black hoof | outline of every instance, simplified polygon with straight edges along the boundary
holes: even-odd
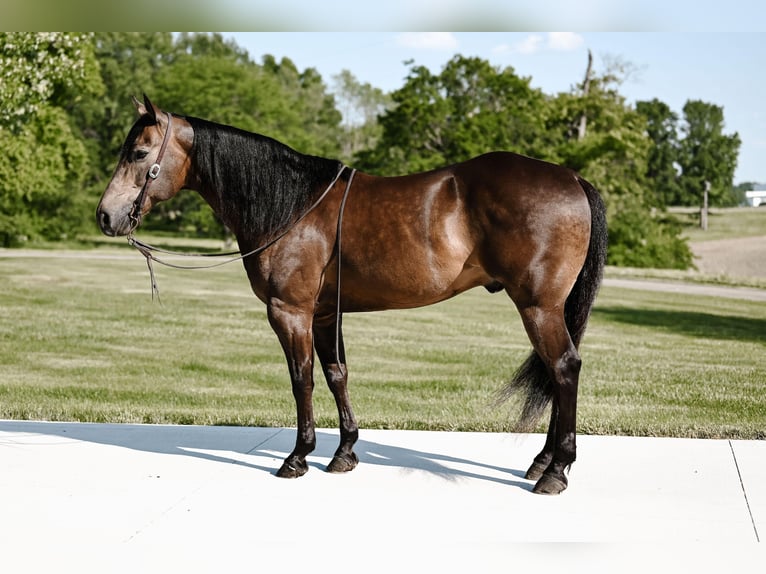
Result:
[[[529,468],[525,475],[525,479],[530,480],[536,481],[540,479],[544,472],[547,468],[547,464],[535,461]]]
[[[279,470],[277,471],[276,476],[283,478],[297,478],[304,475],[308,470],[308,466],[305,461],[301,463],[296,461],[285,461]]]
[[[537,494],[553,495],[557,495],[564,491],[567,487],[567,480],[565,477],[559,478],[549,474],[543,474],[534,487],[533,492]]]
[[[335,455],[327,467],[327,472],[334,473],[342,473],[351,471],[358,465],[358,457],[353,451],[348,455]]]

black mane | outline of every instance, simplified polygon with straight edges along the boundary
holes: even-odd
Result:
[[[194,142],[191,155],[192,166],[202,186],[201,192],[211,194],[219,209],[218,216],[241,238],[269,238],[285,228],[304,212],[337,174],[341,167],[340,161],[302,154],[269,137],[196,118],[186,117],[194,131]]]

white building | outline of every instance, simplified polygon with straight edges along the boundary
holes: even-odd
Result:
[[[750,191],[746,191],[745,194],[747,205],[754,207],[758,207],[762,204],[766,204],[766,190],[752,190]]]

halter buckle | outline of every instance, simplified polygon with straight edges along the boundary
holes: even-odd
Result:
[[[161,167],[159,163],[154,163],[149,169],[147,175],[148,178],[156,179],[160,173]]]

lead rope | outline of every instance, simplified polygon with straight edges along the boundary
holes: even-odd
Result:
[[[298,223],[319,205],[336,183],[346,166],[341,166],[340,170],[328,187],[308,210],[284,231],[265,244],[247,253],[219,263],[197,266],[184,266],[173,264],[158,258],[151,252],[155,251],[172,255],[210,257],[232,255],[237,252],[210,254],[199,253],[193,254],[164,250],[145,243],[135,238],[131,231],[128,236],[128,243],[135,248],[145,257],[150,276],[152,298],[153,302],[156,294],[157,301],[161,304],[160,295],[152,262],[154,261],[171,268],[190,270],[214,268],[234,262],[256,254],[265,250],[287,234]],[[335,347],[336,359],[340,368],[341,364],[345,365],[345,359],[341,360],[340,345],[341,319],[341,281],[342,229],[343,217],[346,203],[355,174],[357,169],[352,169],[346,185],[339,209],[336,237],[337,255],[336,309]]]
[[[340,350],[341,312],[341,256],[342,228],[343,216],[346,202],[356,170],[352,169],[349,179],[346,186],[339,210],[336,239],[337,247],[337,282],[336,287],[337,291],[336,306],[336,324],[335,343],[336,359],[340,368],[341,361]],[[345,364],[345,357],[342,363]]]
[[[210,269],[238,261],[259,253],[265,250],[281,239],[296,225],[301,221],[318,206],[332,189],[345,169],[346,165],[341,165],[339,171],[325,190],[313,204],[295,221],[282,232],[263,245],[244,254],[238,251],[222,253],[188,253],[165,250],[146,243],[136,238],[133,234],[133,229],[127,236],[127,242],[144,256],[149,270],[152,294],[152,301],[156,297],[160,302],[158,286],[152,262],[156,262],[167,267],[185,270]],[[153,252],[161,253],[175,256],[192,257],[220,257],[238,255],[228,260],[216,263],[203,265],[180,265],[171,263],[155,256]],[[351,181],[356,170],[353,169],[344,193],[343,204],[348,193]],[[338,218],[342,218],[342,208]]]

